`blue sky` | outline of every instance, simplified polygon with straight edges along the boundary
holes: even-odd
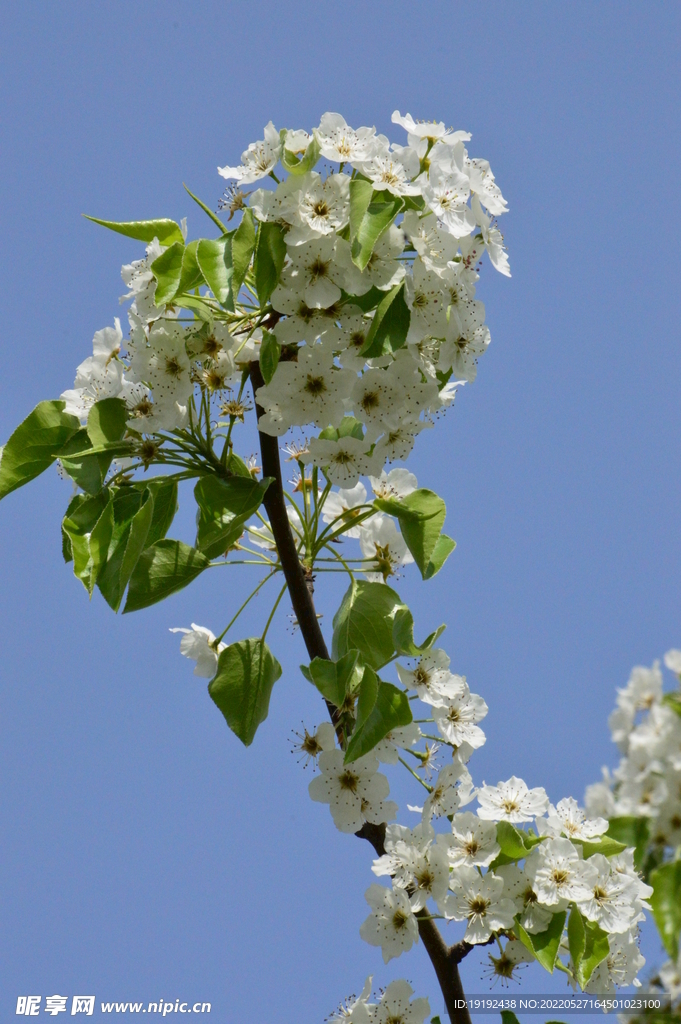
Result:
[[[120,264],[140,255],[140,248],[81,219],[81,212],[118,220],[188,215],[191,235],[211,229],[181,188],[184,181],[214,207],[222,188],[215,166],[234,162],[265,125],[311,128],[326,109],[399,137],[389,120],[394,107],[472,131],[471,153],[488,158],[511,208],[503,223],[514,276],[509,282],[486,267],[480,287],[493,340],[476,380],[441,423],[418,440],[419,482],[442,493],[458,548],[440,576],[424,585],[409,571],[397,587],[417,611],[418,634],[448,622],[444,642],[456,670],[488,701],[487,742],[470,763],[477,782],[520,776],[557,798],[577,795],[616,757],[605,722],[629,669],[681,644],[679,505],[679,7],[662,3],[387,3],[159,2],[47,5],[28,0],[0,11],[4,294],[0,440],[39,402],[71,386],[76,365],[90,353],[92,334],[119,313]],[[380,953],[358,939],[371,872],[369,848],[336,832],[327,809],[308,800],[306,774],[288,751],[290,730],[321,720],[321,708],[297,670],[304,653],[283,606],[269,636],[285,671],[274,692],[269,718],[248,751],[231,734],[167,628],[195,621],[222,630],[247,580],[214,573],[159,607],[117,618],[96,594],[91,603],[61,560],[59,526],[70,488],[51,473],[0,504],[0,619],[2,634],[2,827],[0,1003],[4,1020],[22,993],[95,993],[100,999],[207,999],[214,1020],[320,1021],[371,972],[378,986],[403,975],[440,1011],[435,979],[423,950],[383,966]],[[561,980],[527,972],[524,991],[562,991]],[[191,540],[193,511],[186,494],[173,534]],[[483,991],[479,956],[462,966],[467,990]],[[338,592],[317,587],[327,631]],[[244,624],[244,636],[257,629],[268,609],[260,601]],[[643,947],[651,963],[659,958],[659,943],[649,929]],[[401,805],[415,795],[400,783],[394,787]]]

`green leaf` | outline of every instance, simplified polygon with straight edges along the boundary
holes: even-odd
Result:
[[[87,433],[93,447],[103,446],[111,442],[116,442],[122,439],[126,431],[127,421],[130,417],[126,403],[120,398],[106,398],[95,403],[90,410],[87,422]]]
[[[103,597],[114,611],[118,611],[125,588],[121,578],[121,570],[134,518],[140,510],[143,498],[144,485],[123,486],[114,494],[113,505],[113,530],[107,555],[107,559],[98,576],[97,585]]]
[[[210,558],[220,557],[241,536],[245,523],[257,511],[272,480],[269,476],[260,481],[249,476],[249,480],[237,475],[226,480],[211,476],[202,477],[195,486],[194,493],[199,510],[197,521],[198,528],[196,546]]]
[[[113,528],[113,496],[106,491],[85,500],[74,507],[70,505],[71,512],[62,522],[62,530],[69,538],[74,564],[74,574],[83,584],[91,597],[98,576],[105,562]]]
[[[497,841],[500,847],[500,852],[492,863],[491,868],[515,862],[526,857],[535,845],[543,841],[545,837],[539,837],[516,828],[509,822],[502,821],[497,824]]]
[[[352,178],[349,184],[350,206],[349,224],[350,228],[350,241],[354,242],[357,238],[365,215],[371,202],[374,190],[372,182],[361,178]]]
[[[338,427],[337,434],[338,439],[350,436],[362,441],[364,438],[364,432],[362,422],[351,416],[344,416]]]
[[[603,960],[608,956],[610,951],[607,933],[602,930],[596,923],[588,921],[580,915],[583,932],[583,950],[581,958],[578,963],[574,963],[574,972],[576,979],[583,990],[588,983],[594,971]],[[575,922],[573,933],[576,951],[578,951],[581,944],[579,928]],[[571,911],[571,915],[580,913],[575,906]],[[570,938],[568,933],[568,942]]]
[[[535,956],[537,960],[549,973],[553,973],[555,963],[565,923],[566,913],[564,911],[554,914],[548,927],[545,931],[538,934],[529,935],[521,925],[516,925],[520,940]]]
[[[232,264],[231,241],[232,233],[215,240],[201,239],[196,250],[196,259],[204,279],[219,303],[233,310],[232,283]]]
[[[243,214],[241,222],[232,238],[232,264],[233,268],[232,289],[233,297],[236,302],[248,269],[255,247],[256,236],[255,229],[255,222],[252,211],[246,209]]]
[[[517,1017],[512,1011],[508,1010],[501,1010],[500,1013],[502,1020],[502,1024],[520,1024],[520,1023]]]
[[[214,321],[214,315],[212,310],[204,298],[196,295],[183,293],[178,293],[173,300],[173,304],[182,308],[192,310],[198,318],[204,321],[212,329]]]
[[[226,233],[228,229],[226,227],[213,211],[188,188],[184,182],[183,186],[192,199],[201,207],[208,216],[220,229],[224,233]]]
[[[278,283],[286,256],[286,245],[282,227],[274,222],[262,222],[259,227],[254,258],[254,271],[257,295],[261,308],[265,305]]]
[[[142,609],[160,601],[183,588],[195,579],[210,563],[208,558],[201,552],[177,540],[163,539],[145,550],[136,565],[131,578],[124,614]]]
[[[164,252],[151,263],[150,269],[157,281],[157,286],[153,302],[158,306],[170,303],[177,293],[182,274],[182,266],[184,250],[184,242],[176,241]]]
[[[229,472],[236,476],[240,476],[246,478],[253,478],[253,476],[245,462],[236,454],[232,452],[229,456],[227,461],[226,468]]]
[[[363,312],[368,312],[376,308],[385,297],[386,293],[385,290],[378,289],[376,286],[372,286],[368,291],[359,296],[351,295],[342,291],[342,299],[350,307],[356,306]],[[346,309],[346,312],[352,312],[352,309]]]
[[[262,375],[266,384],[269,384],[273,377],[279,361],[281,351],[281,347],[274,334],[263,328],[259,359]]]
[[[148,545],[148,537],[154,513],[154,500],[150,490],[146,489],[142,496],[142,503],[139,510],[132,518],[119,573],[121,596],[124,591],[143,551]]]
[[[377,499],[374,504],[380,509],[398,518],[404,539],[423,577],[428,578],[437,572],[455,545],[453,541],[445,535],[441,536],[441,530],[445,520],[446,512],[445,502],[431,490],[419,488],[400,500],[390,499]]]
[[[355,731],[362,728],[369,718],[376,704],[379,689],[380,681],[378,677],[371,667],[365,666],[359,683],[357,704],[355,712],[356,716],[355,727]]]
[[[209,694],[226,719],[228,725],[247,747],[251,744],[258,727],[267,717],[271,692],[274,684],[280,678],[282,671],[281,666],[263,641],[259,638],[243,640],[230,645],[219,654],[216,676],[208,685]]]
[[[378,681],[377,694],[372,709],[361,721],[359,716],[346,751],[344,762],[349,763],[370,752],[391,730],[408,725],[413,719],[408,695],[388,682]],[[362,697],[363,679],[360,689],[360,700],[358,706],[358,712]],[[369,673],[373,674],[370,669],[365,668],[365,676]]]
[[[365,341],[359,353],[367,358],[376,358],[395,351],[405,345],[410,323],[410,311],[406,304],[404,297],[404,282],[395,286],[385,294],[377,308]]]
[[[333,620],[334,628],[332,650],[334,660],[338,660],[351,649],[359,650],[366,664],[377,670],[390,660],[395,652],[393,637],[393,619],[398,609],[405,607],[398,594],[385,584],[360,580],[355,580],[349,587]]]
[[[40,403],[14,431],[0,452],[0,499],[37,476],[52,465],[54,460],[66,443],[80,428],[79,420],[74,416],[64,413],[64,401],[45,401]]]
[[[302,175],[313,169],[320,157],[321,150],[316,133],[313,132],[313,136],[308,145],[301,159],[294,154],[282,147],[281,164],[289,174],[296,175]],[[285,130],[281,131],[280,135],[285,135]]]
[[[675,960],[678,956],[679,938],[681,931],[681,861],[673,861],[659,867],[652,872],[649,879],[654,891],[649,900],[661,939],[670,957]]]
[[[357,690],[362,679],[363,669],[359,652],[355,650],[351,650],[338,661],[334,661],[318,658],[313,659],[308,669],[308,678],[328,701],[336,707],[341,708],[347,695]],[[300,668],[305,669],[305,665]]]
[[[569,917],[567,930],[569,950],[572,962],[575,969],[581,962],[584,954],[586,943],[586,935],[583,920],[580,912],[576,906],[572,905]]]
[[[605,835],[599,840],[588,841],[572,840],[576,843],[581,843],[584,859],[587,859],[593,855],[599,853],[607,857],[619,854],[626,848],[625,844]]]
[[[185,246],[182,258],[182,263],[180,280],[176,290],[179,293],[187,292],[205,282],[199,265],[197,261],[197,256],[198,240],[194,240]]]
[[[69,475],[80,488],[90,494],[97,494],[101,489],[105,477],[114,455],[99,449],[95,452],[89,450],[93,448],[86,428],[81,428],[66,443],[60,452],[60,459],[63,470]]]
[[[153,514],[146,541],[145,546],[150,546],[165,537],[178,508],[178,485],[177,480],[161,476],[134,484],[142,493],[148,488],[153,498]]]
[[[119,222],[108,221],[83,214],[86,219],[126,236],[149,243],[156,237],[160,245],[169,246],[176,242],[184,243],[182,232],[179,226],[175,221],[165,218],[145,221]]]
[[[351,237],[351,254],[353,263],[363,272],[368,264],[377,242],[393,222],[405,205],[400,197],[392,196],[388,198],[385,192],[378,192],[373,194],[358,226],[353,224],[352,216],[350,221]],[[353,234],[353,226],[356,226],[356,233]],[[365,183],[357,182],[358,186]]]
[[[662,697],[662,703],[667,706],[678,715],[681,716],[681,694],[677,691],[673,692],[669,692]]]
[[[393,641],[397,654],[405,656],[418,656],[433,646],[446,627],[443,623],[438,629],[429,635],[421,646],[415,643],[413,634],[414,624],[413,616],[409,608],[405,606],[396,611],[393,622]]]
[[[649,827],[647,819],[629,816],[610,818],[607,834],[609,837],[625,844],[626,847],[633,847],[635,851],[634,856],[634,863],[637,869],[641,869],[649,837]]]
[[[423,576],[425,580],[432,578],[442,567],[447,558],[456,547],[456,543],[452,538],[445,534],[441,533],[437,540],[434,548]]]

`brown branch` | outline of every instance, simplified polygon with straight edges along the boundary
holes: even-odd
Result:
[[[277,438],[259,432],[263,476],[272,477],[273,481],[265,495],[264,502],[294,611],[310,659],[317,657],[329,660],[329,654],[319,623],[304,569],[300,561],[286,511]],[[428,918],[424,910],[416,914],[420,937],[432,963],[441,988],[451,1024],[471,1024],[458,968],[458,964],[472,948],[468,942],[460,942],[448,947],[434,922]],[[385,825],[375,825],[367,822],[355,835],[368,840],[380,857],[384,853]],[[264,383],[258,362],[251,362],[249,372],[254,394]],[[337,725],[337,709],[327,701],[327,707],[333,722]],[[255,402],[256,413],[259,419],[265,411]]]

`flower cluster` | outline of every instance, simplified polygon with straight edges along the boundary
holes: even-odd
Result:
[[[677,685],[676,691],[663,691],[664,682],[659,660],[650,667],[635,666],[625,687],[618,689],[616,706],[609,718],[611,734],[622,755],[618,767],[613,771],[603,767],[603,780],[586,788],[585,803],[590,813],[602,815],[611,821],[639,819],[643,827],[640,832],[643,857],[648,872],[676,856],[681,848],[681,694]],[[668,960],[659,971],[659,980],[674,1001],[681,995],[681,956],[676,960]],[[681,651],[674,649],[665,654],[663,663],[681,685]]]
[[[273,227],[282,247],[280,268],[266,301],[256,296],[258,272],[253,246],[246,253],[247,264],[231,301],[216,297],[200,272],[195,241],[180,252],[174,289],[158,288],[173,247],[152,239],[143,258],[122,267],[130,335],[124,340],[119,320],[95,334],[92,355],[78,366],[74,387],[62,393],[66,411],[84,420],[95,403],[104,398],[123,398],[129,409],[129,431],[144,435],[183,430],[192,422],[193,401],[215,402],[221,414],[242,422],[247,408],[241,399],[242,370],[259,357],[263,326],[273,331],[280,355],[276,369],[257,393],[261,431],[281,436],[294,426],[317,431],[300,452],[302,461],[323,468],[332,482],[352,489],[361,474],[379,476],[386,462],[407,458],[419,433],[453,402],[458,384],[475,380],[478,359],[490,342],[483,304],[475,296],[480,260],[486,251],[497,270],[510,273],[496,219],[507,207],[487,162],[469,157],[465,144],[471,136],[433,122],[421,123],[395,112],[392,120],[408,131],[408,145],[394,144],[371,128],[351,129],[339,114],[326,113],[314,131],[276,131],[270,122],[263,141],[249,145],[238,167],[222,167],[219,174],[238,183],[231,205],[258,230]],[[277,180],[276,187],[243,193],[244,186],[265,178]],[[274,171],[279,164],[289,174],[280,181]],[[200,319],[187,319],[181,311],[188,308]],[[342,431],[350,416],[355,429]]]

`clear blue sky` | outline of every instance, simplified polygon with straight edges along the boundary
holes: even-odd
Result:
[[[426,585],[409,572],[398,588],[417,610],[419,634],[448,621],[444,640],[454,666],[488,702],[487,743],[470,764],[478,783],[518,774],[556,799],[582,791],[615,756],[605,719],[631,668],[681,644],[679,489],[679,5],[658,2],[388,3],[160,2],[50,3],[6,3],[0,12],[4,317],[0,440],[43,398],[59,396],[90,349],[92,334],[118,314],[119,266],[140,249],[81,220],[82,211],[113,219],[188,215],[192,234],[211,228],[181,189],[183,180],[214,206],[222,188],[215,166],[234,162],[271,117],[277,126],[312,127],[327,108],[388,132],[394,107],[472,131],[471,153],[488,158],[511,207],[504,224],[514,277],[509,282],[486,267],[481,287],[493,340],[474,387],[466,388],[442,424],[419,439],[420,482],[443,494],[458,547],[442,574]],[[327,809],[308,800],[306,774],[289,754],[289,730],[321,720],[321,708],[296,668],[304,654],[282,611],[269,636],[286,670],[274,693],[270,716],[248,751],[231,734],[167,628],[196,622],[223,629],[245,580],[216,574],[153,609],[122,618],[85,592],[61,561],[59,526],[70,488],[51,473],[0,504],[0,619],[2,634],[2,822],[0,1018],[9,1020],[18,994],[95,993],[99,999],[207,999],[215,1021],[319,1022],[372,971],[378,985],[403,975],[440,1010],[434,976],[422,950],[383,966],[380,953],[358,939],[370,874],[370,848],[335,831]],[[462,968],[467,989],[481,991],[479,960],[471,955]],[[191,540],[191,505],[186,495],[174,534]],[[319,598],[327,629],[334,608],[331,595]],[[523,988],[548,989],[547,976],[538,972]],[[649,931],[644,952],[657,960],[659,945]],[[266,611],[261,603],[250,618],[250,633]]]

